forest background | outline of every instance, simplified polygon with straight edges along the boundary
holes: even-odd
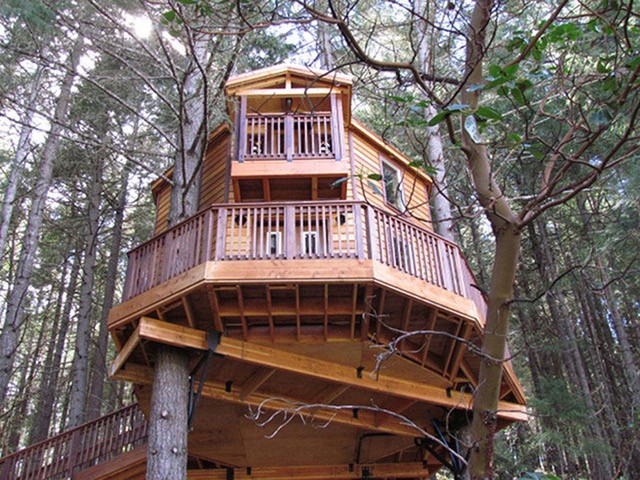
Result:
[[[422,164],[436,178],[435,229],[461,244],[483,291],[489,291],[494,263],[496,222],[503,201],[512,211],[528,213],[518,225],[521,245],[509,331],[511,357],[527,392],[533,420],[499,433],[495,454],[496,477],[509,478],[538,470],[569,478],[633,478],[640,465],[639,199],[640,175],[637,127],[639,76],[640,13],[632,2],[599,1],[527,2],[338,1],[244,2],[169,1],[165,2],[8,0],[0,6],[0,166],[3,202],[0,223],[0,297],[2,312],[0,343],[1,446],[3,455],[135,401],[127,385],[106,380],[106,365],[115,354],[107,339],[106,314],[121,293],[127,250],[151,237],[154,217],[149,185],[170,166],[193,155],[196,169],[206,132],[227,119],[222,87],[230,75],[289,61],[354,75],[354,116]],[[473,143],[485,147],[500,197],[484,198],[468,162]],[[469,54],[480,39],[484,77],[474,83]],[[481,30],[472,28],[480,5],[488,17]]]

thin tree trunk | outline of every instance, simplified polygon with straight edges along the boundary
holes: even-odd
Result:
[[[68,426],[72,428],[85,422],[88,391],[89,367],[90,360],[89,353],[92,325],[92,296],[94,284],[98,236],[100,221],[99,217],[103,178],[103,162],[101,152],[97,152],[94,172],[91,179],[90,190],[88,197],[88,217],[85,256],[82,269],[82,280],[75,346],[75,353],[71,373],[71,390],[69,402],[69,417]]]
[[[5,190],[2,208],[2,217],[0,221],[0,256],[4,251],[8,232],[12,217],[14,204],[16,197],[18,186],[22,178],[23,172],[30,149],[30,140],[33,129],[32,124],[35,111],[35,105],[39,91],[43,67],[39,65],[34,75],[34,79],[31,88],[31,92],[28,103],[25,109],[24,117],[21,120],[22,126],[10,173]]]
[[[432,220],[436,231],[450,241],[456,241],[455,229],[446,179],[446,168],[443,142],[438,125],[426,126],[427,140],[427,159],[429,163],[436,171],[434,177],[434,190],[431,197],[433,206],[432,211]],[[420,13],[425,20],[418,23],[418,47],[421,71],[427,74],[433,73],[434,52],[433,35],[429,35],[428,28],[429,20],[432,19],[435,8],[431,0],[416,0],[415,7],[416,11]],[[431,120],[438,112],[434,105],[429,105],[424,110],[424,116],[427,121]],[[428,86],[432,88],[433,84]]]
[[[67,114],[71,97],[71,91],[76,71],[83,48],[81,39],[76,42],[68,60],[69,68],[61,85],[60,92],[56,105],[53,123],[43,149],[42,160],[39,167],[39,176],[35,186],[22,248],[12,289],[8,297],[4,327],[0,337],[0,404],[5,402],[7,390],[10,381],[15,354],[20,340],[20,334],[24,318],[23,304],[34,270],[34,264],[42,220],[44,205],[52,178],[54,162],[56,158],[60,141],[61,125]]]
[[[61,315],[64,299],[68,269],[68,258],[63,264],[53,317],[53,323],[50,338],[50,345],[47,351],[44,362],[44,368],[36,397],[33,418],[27,444],[31,445],[45,439],[47,435],[50,421],[50,414],[46,419],[43,414],[46,409],[44,405],[45,402],[52,404],[54,395],[52,395],[50,382],[52,374],[54,373],[51,369],[61,331]]]
[[[93,354],[91,364],[91,383],[87,411],[87,421],[100,417],[103,400],[103,394],[106,377],[106,359],[108,340],[108,333],[107,326],[108,314],[113,304],[118,271],[119,256],[122,240],[122,234],[130,166],[126,165],[124,171],[123,178],[114,213],[114,225],[110,247],[105,286],[105,292],[100,320],[98,339]]]

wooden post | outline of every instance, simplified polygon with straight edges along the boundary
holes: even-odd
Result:
[[[285,208],[285,258],[288,259],[295,259],[296,250],[296,236],[295,213],[295,207],[291,205],[286,205]]]
[[[227,208],[222,207],[218,209],[218,217],[216,238],[215,245],[215,260],[217,261],[221,260],[225,257],[226,241],[227,217]]]
[[[369,254],[369,258],[373,260],[379,260],[378,249],[378,241],[379,231],[378,231],[374,216],[374,211],[372,207],[368,205],[364,205],[365,210],[366,214],[366,233],[368,250]]]
[[[344,142],[343,137],[344,133],[342,109],[342,104],[337,94],[333,93],[331,95],[331,119],[332,141],[332,147],[336,161],[342,160],[344,153]]]
[[[363,224],[361,208],[361,204],[352,204],[353,213],[353,217],[355,229],[356,254],[358,259],[365,259],[364,250]]]
[[[287,161],[290,162],[292,161],[294,145],[294,125],[292,113],[288,113],[285,117],[285,152]]]
[[[205,262],[211,260],[212,255],[213,243],[213,233],[214,217],[213,208],[209,208],[205,215],[204,229],[203,236],[203,242],[204,256],[200,259]]]
[[[247,96],[240,96],[240,103],[239,128],[237,132],[238,137],[237,141],[238,149],[237,154],[237,158],[240,163],[244,162],[244,158],[246,150],[247,132]]]

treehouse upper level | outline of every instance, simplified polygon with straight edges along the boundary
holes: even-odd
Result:
[[[353,473],[353,463],[391,462],[387,476],[369,478],[422,478],[443,464],[442,447],[414,442],[415,431],[379,413],[335,410],[337,405],[378,405],[401,414],[436,434],[438,422],[468,414],[481,360],[466,347],[480,339],[487,305],[458,246],[432,232],[428,201],[433,181],[404,155],[351,117],[351,79],[343,75],[284,65],[232,77],[226,85],[230,123],[219,126],[210,135],[200,179],[199,213],[177,225],[167,227],[171,184],[161,178],[152,185],[156,208],[155,237],[130,251],[123,302],[110,312],[109,329],[118,351],[110,375],[144,386],[137,390],[143,409],[148,407],[154,342],[181,346],[194,354],[194,372],[206,365],[201,356],[215,350],[217,368],[201,374],[202,393],[207,399],[206,424],[195,427],[189,455],[222,466],[297,468],[301,466],[340,465]],[[273,439],[268,452],[259,446],[260,433],[237,406],[252,406],[274,411],[309,404],[317,406],[309,416],[334,425],[320,433],[293,426]],[[509,363],[501,389],[501,426],[526,418],[523,392]],[[380,350],[398,353],[379,370]],[[210,440],[213,428],[225,432],[224,439]],[[352,474],[329,476],[325,471],[316,478],[356,478]],[[400,332],[424,332],[395,342]],[[366,442],[368,454],[352,456]],[[396,465],[401,457],[419,462]],[[393,436],[394,440],[377,438],[379,433]]]

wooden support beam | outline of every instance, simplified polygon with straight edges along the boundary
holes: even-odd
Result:
[[[220,309],[218,299],[215,290],[212,285],[207,285],[206,289],[209,302],[213,317],[214,326],[216,331],[220,332],[224,332],[224,326],[221,319],[220,313]]]
[[[242,292],[242,288],[240,285],[236,285],[236,292],[242,329],[243,335],[243,339],[246,341],[248,338],[248,327],[244,311],[244,301]]]
[[[239,96],[256,97],[317,97],[328,97],[332,92],[336,92],[336,88],[323,88],[317,87],[315,88],[278,88],[250,89],[240,90],[235,94]]]
[[[109,375],[114,376],[122,367],[133,351],[138,345],[141,339],[140,336],[140,326],[139,324],[133,333],[126,342],[124,346],[118,353],[112,363],[109,370]]]
[[[376,313],[377,318],[376,321],[376,337],[380,339],[382,324],[381,319],[383,315],[385,303],[386,295],[386,289],[382,289],[381,292]]]
[[[331,404],[335,400],[341,395],[352,387],[345,385],[337,384],[329,386],[322,390],[318,396],[314,401],[314,403],[319,404]]]
[[[426,365],[431,342],[434,335],[426,335],[423,342],[422,349],[423,350],[422,355],[421,365],[424,366]],[[438,311],[436,308],[432,308],[429,313],[426,323],[426,330],[433,330],[435,326],[438,316]]]
[[[323,329],[325,340],[328,340],[328,323],[329,301],[329,285],[325,283],[324,288],[324,310],[323,325]]]
[[[300,297],[299,286],[297,283],[295,286],[295,305],[296,327],[296,339],[300,342],[301,332],[301,328],[300,305]]]
[[[370,327],[370,318],[373,307],[372,308],[373,296],[373,285],[367,284],[365,287],[363,302],[363,310],[361,324],[361,341],[367,341]]]
[[[449,340],[450,346],[447,351],[446,359],[443,366],[442,374],[446,377],[449,370],[449,367],[453,358],[456,347],[459,343],[458,338],[460,338],[463,327],[464,322],[460,321],[461,322],[457,325],[454,336],[457,338],[452,338]]]
[[[352,290],[352,298],[350,326],[350,332],[351,340],[355,338],[356,317],[357,311],[358,289],[358,284],[354,284]]]
[[[460,363],[467,348],[466,344],[463,342],[457,342],[456,351],[453,357],[449,374],[449,378],[452,380],[456,378],[458,374],[460,367]],[[463,331],[461,335],[465,342],[468,341],[471,336],[473,328],[472,324],[469,322],[464,322],[465,324]]]
[[[478,380],[474,373],[472,369],[468,364],[464,357],[460,363],[460,369],[474,388],[478,386]]]
[[[338,479],[345,480],[366,478],[371,479],[401,478],[414,479],[427,479],[430,475],[429,467],[420,462],[410,463],[383,463],[336,465],[295,466],[263,467],[254,467],[249,474],[246,468],[236,468],[233,472],[233,480],[288,480],[292,479],[305,480],[313,480]],[[187,475],[188,480],[225,480],[229,478],[225,469],[217,470],[188,470]]]
[[[195,317],[192,306],[188,297],[184,295],[181,299],[188,323],[191,328],[196,328]]]
[[[275,374],[277,370],[271,369],[259,368],[242,386],[240,390],[240,397],[242,401],[247,397],[251,395]]]
[[[268,320],[270,336],[272,342],[275,342],[275,329],[273,317],[272,312],[272,304],[271,291],[269,285],[265,285],[266,301],[266,305]],[[244,326],[243,331],[244,333]]]
[[[383,374],[377,374],[376,378],[372,378],[369,371],[362,371],[360,376],[354,367],[292,353],[275,348],[251,343],[226,337],[222,337],[215,353],[247,363],[280,370],[324,381],[341,384],[382,394],[414,400],[450,408],[470,409],[474,400],[470,394],[416,382]],[[140,321],[140,338],[168,344],[204,350],[208,349],[206,332],[179,326],[144,317]],[[511,420],[527,420],[526,406],[507,402],[499,402],[499,417]]]
[[[312,421],[320,424],[333,423],[374,432],[378,432],[411,437],[415,437],[417,433],[415,429],[398,421],[394,422],[386,422],[378,427],[375,422],[375,412],[362,410],[358,412],[357,419],[352,410],[340,410],[321,405],[315,407],[303,410],[299,415],[303,416],[307,422]],[[300,399],[289,397],[285,397],[279,394],[271,396],[263,393],[255,393],[249,394],[242,398],[240,392],[232,390],[228,392],[224,383],[219,382],[205,381],[202,390],[202,396],[209,399],[241,405],[256,407],[261,406],[262,409],[273,411],[289,411],[297,406],[310,405],[310,403]],[[152,369],[141,365],[128,364],[126,368],[119,371],[115,379],[146,385],[152,385],[153,373]],[[195,387],[199,389],[199,382],[195,382]]]
[[[264,178],[262,184],[263,182],[263,191],[264,201],[266,202],[270,202],[271,200],[270,183],[269,178]]]
[[[406,299],[403,309],[401,324],[401,331],[408,332],[409,323],[413,306],[413,299]],[[406,344],[406,339],[401,341],[400,350],[403,351]]]

